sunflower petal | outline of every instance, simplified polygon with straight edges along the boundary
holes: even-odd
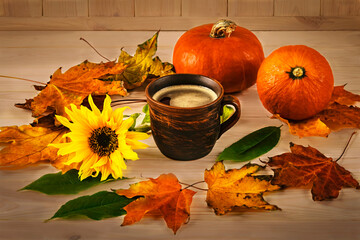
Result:
[[[130,131],[126,133],[126,137],[127,139],[138,140],[144,140],[150,137],[149,136],[147,133],[140,132]]]
[[[72,125],[69,120],[65,117],[59,115],[55,115],[56,119],[63,125],[68,128],[71,129],[71,125]],[[67,109],[66,107],[65,110]]]
[[[121,135],[125,134],[132,125],[134,121],[131,117],[123,121],[122,122],[121,126],[116,130],[116,134]]]
[[[106,95],[106,97],[103,104],[103,109],[102,114],[103,120],[107,121],[105,122],[109,121],[112,113],[111,103],[111,99],[109,95]]]
[[[140,142],[136,140],[130,139],[126,139],[126,144],[130,146],[132,150],[133,149],[145,149],[149,147],[147,144]]]
[[[116,150],[111,156],[112,164],[119,167],[121,169],[127,169],[127,167],[123,158],[120,152],[121,151]]]
[[[97,116],[100,116],[101,114],[100,110],[98,108],[95,104],[91,95],[92,94],[89,94],[88,99],[88,101],[93,113]]]
[[[101,157],[100,159],[91,166],[91,168],[96,168],[100,167],[104,165],[108,162],[108,157]]]
[[[116,128],[119,128],[121,125],[123,121],[123,112],[127,109],[131,109],[128,107],[121,107],[123,108],[118,108],[114,110],[112,114],[112,118],[113,118],[116,124]]]

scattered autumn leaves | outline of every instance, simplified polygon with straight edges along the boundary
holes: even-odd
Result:
[[[322,111],[311,118],[299,121],[295,121],[289,120],[282,118],[278,115],[274,115],[273,118],[276,118],[287,124],[289,126],[289,130],[291,134],[296,135],[300,137],[315,136],[326,137],[333,131],[337,131],[346,128],[360,128],[360,107],[353,106],[356,102],[360,102],[360,95],[357,95],[345,90],[344,87],[346,86],[336,86],[334,88],[332,98],[327,108]]]
[[[157,41],[159,32],[156,32],[150,39],[139,45],[134,56],[131,56],[122,49],[118,61],[112,61],[104,63],[93,63],[86,61],[78,65],[72,67],[62,74],[61,67],[52,75],[50,81],[44,86],[35,86],[35,89],[41,91],[38,95],[32,99],[27,99],[24,104],[16,104],[17,107],[27,109],[32,111],[32,116],[36,118],[33,124],[16,127],[2,127],[0,134],[0,143],[5,146],[0,152],[0,167],[10,167],[14,168],[23,167],[42,162],[50,162],[52,165],[65,171],[75,166],[63,167],[63,157],[57,155],[57,149],[50,147],[46,147],[51,143],[57,143],[67,140],[61,138],[68,130],[55,120],[55,114],[66,117],[65,108],[70,108],[70,104],[75,104],[76,106],[87,105],[87,96],[91,94],[95,100],[98,99],[101,107],[105,94],[112,95],[128,96],[127,89],[132,89],[141,86],[145,81],[174,73],[172,64],[165,62],[163,63],[158,57],[154,57],[157,49]]]
[[[156,78],[174,73],[172,64],[166,62],[162,63],[159,57],[154,57],[157,50],[157,41],[159,32],[156,32],[150,39],[139,45],[134,56],[131,56],[122,49],[118,61],[113,61],[102,63],[93,63],[86,61],[76,66],[70,68],[66,72],[62,73],[60,68],[52,75],[50,80],[45,87],[41,86],[35,86],[35,89],[41,91],[38,95],[32,99],[28,99],[24,104],[18,104],[15,106],[31,110],[34,118],[39,119],[47,116],[56,114],[66,117],[65,107],[69,108],[70,104],[74,104],[79,107],[88,95],[113,95],[128,96],[127,89],[132,89],[140,86],[148,79]],[[55,125],[60,125],[56,121]]]
[[[66,116],[64,109],[72,104],[78,106],[86,104],[84,101],[89,94],[102,96],[106,94],[128,96],[127,90],[141,86],[145,81],[173,73],[171,64],[162,62],[158,57],[154,57],[157,47],[158,31],[152,38],[139,45],[134,57],[122,50],[118,60],[104,63],[91,63],[86,61],[62,73],[61,68],[54,73],[45,87],[39,86],[34,87],[41,92],[36,97],[16,106],[31,110],[36,120],[34,126],[29,125],[0,128],[0,144],[5,146],[0,152],[0,167],[17,168],[48,161],[57,168],[63,169],[64,156],[57,156],[55,148],[47,147],[51,143],[66,141],[62,136],[69,131],[63,127],[57,127],[58,123],[54,122],[54,114]],[[346,169],[339,165],[336,160],[327,157],[314,148],[290,143],[291,152],[269,158],[267,165],[274,171],[274,175],[258,175],[266,167],[255,164],[246,164],[242,168],[226,170],[223,162],[216,162],[210,170],[205,170],[204,179],[208,186],[206,200],[208,206],[214,209],[215,214],[222,215],[237,209],[279,210],[278,206],[268,203],[264,198],[264,194],[286,187],[309,187],[314,201],[337,198],[341,189],[347,187],[359,189],[359,184]],[[141,220],[146,214],[156,212],[163,217],[168,227],[175,233],[183,224],[187,223],[190,216],[190,208],[195,192],[187,188],[183,188],[174,174],[162,174],[157,178],[132,184],[129,189],[121,189],[113,192],[102,192],[72,200],[65,204],[52,218],[82,215],[98,220],[107,217],[125,215],[122,226],[131,225]],[[291,133],[300,137],[311,136],[320,136],[327,137],[331,132],[346,128],[360,128],[360,108],[352,105],[360,101],[360,96],[347,91],[340,85],[334,88],[331,102],[327,108],[312,118],[301,121],[289,121],[278,116],[272,116],[288,124]],[[93,209],[95,202],[99,204],[97,214],[84,208],[84,200]]]

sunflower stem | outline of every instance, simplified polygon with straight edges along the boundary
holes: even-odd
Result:
[[[355,130],[351,135],[342,153],[339,157],[339,158],[336,159],[335,162],[339,161],[342,157],[347,149],[347,147],[348,147],[350,142],[352,138],[357,132]]]
[[[195,186],[195,185],[200,183],[204,183],[206,181],[199,181],[192,184],[190,184],[179,182],[179,183],[183,185],[186,185],[186,187],[182,189],[186,189],[191,187],[196,189],[204,191],[208,191],[208,189],[200,188]]]
[[[134,103],[146,102],[146,100],[144,99],[121,99],[119,100],[112,101],[112,103],[119,103],[117,104],[112,104],[113,107],[116,106],[124,104],[121,102]]]
[[[100,56],[110,62],[112,61],[110,60],[98,52],[95,47],[92,46],[88,41],[81,37],[80,40],[84,41],[86,43]]]
[[[44,85],[48,85],[45,83],[29,79],[17,77],[8,76],[4,75],[0,75],[0,77],[6,78],[10,78],[20,80],[26,81],[39,84]]]

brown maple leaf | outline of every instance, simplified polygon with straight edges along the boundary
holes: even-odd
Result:
[[[338,197],[340,190],[344,187],[351,187],[359,189],[359,184],[351,175],[351,173],[337,163],[337,161],[325,156],[316,149],[309,146],[307,147],[290,143],[291,152],[286,153],[269,158],[268,165],[274,169],[274,177],[271,183],[288,187],[310,187],[312,195],[314,201],[319,200],[324,200]]]
[[[69,69],[64,73],[62,73],[60,68],[53,74],[50,81],[46,86],[34,99],[26,100],[26,104],[17,104],[18,107],[29,108],[32,110],[32,116],[38,118],[47,115],[55,113],[62,116],[67,116],[65,112],[65,107],[69,108],[70,104],[80,105],[89,94],[99,95],[103,95],[107,94],[112,95],[117,94],[122,96],[126,96],[127,92],[123,85],[122,81],[108,81],[98,80],[101,78],[108,75],[114,75],[122,73],[126,67],[123,63],[108,62],[97,64],[86,61]]]
[[[58,159],[62,157],[57,155],[58,148],[46,146],[51,143],[58,143],[66,140],[62,136],[69,131],[65,127],[54,131],[48,128],[38,127],[33,127],[29,125],[24,125],[19,127],[15,126],[9,127],[0,127],[0,144],[5,146],[0,152],[0,167],[10,167],[15,168],[24,167],[33,164],[43,162],[54,162],[54,164],[59,164],[59,162],[63,162],[64,159]]]
[[[271,205],[263,199],[263,193],[267,191],[272,191],[280,189],[280,186],[272,185],[270,182],[269,176],[254,176],[258,171],[265,168],[255,164],[248,164],[239,169],[232,169],[225,171],[225,167],[222,162],[216,162],[210,170],[205,170],[205,181],[208,185],[207,197],[206,200],[209,206],[212,207],[217,215],[221,215],[233,210],[235,207],[257,209],[272,210],[276,210],[280,209],[276,205]]]
[[[308,119],[298,121],[288,120],[281,117],[277,114],[273,115],[272,118],[276,118],[287,124],[289,127],[289,132],[300,137],[315,136],[327,137],[332,131],[340,130],[346,128],[360,128],[360,108],[355,106],[349,106],[354,104],[360,100],[360,95],[357,95],[345,90],[343,85],[334,87],[332,98],[330,103],[327,108],[322,111],[314,116]]]
[[[157,179],[150,178],[150,180],[132,184],[129,189],[122,190],[116,190],[117,194],[125,196],[129,198],[139,196],[141,197],[124,207],[127,213],[122,224],[122,226],[133,224],[141,220],[146,213],[158,210],[163,217],[168,227],[172,229],[175,234],[182,224],[186,223],[190,215],[190,207],[193,195],[197,192],[187,189],[182,189],[176,176],[172,174],[161,174]]]
[[[353,105],[357,102],[360,102],[360,95],[354,94],[344,89],[345,85],[341,86],[338,86],[334,87],[332,96],[331,100],[331,104],[332,103],[336,102],[342,105]]]

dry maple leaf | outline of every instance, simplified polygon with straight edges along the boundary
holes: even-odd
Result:
[[[208,185],[207,197],[206,200],[209,206],[212,207],[217,215],[221,215],[233,210],[235,207],[270,210],[276,210],[280,209],[276,205],[271,205],[263,199],[263,193],[267,191],[272,191],[280,189],[280,186],[272,185],[267,177],[263,176],[255,176],[253,175],[263,168],[265,168],[255,164],[248,164],[239,169],[232,169],[225,171],[225,168],[222,162],[216,162],[210,170],[205,170],[205,181]]]
[[[22,167],[40,162],[51,161],[55,162],[59,161],[57,154],[58,149],[46,146],[50,143],[58,143],[65,140],[61,138],[68,130],[63,128],[55,131],[48,128],[38,127],[33,127],[29,125],[24,125],[19,127],[15,126],[11,127],[0,127],[0,144],[5,146],[0,152],[0,167],[11,167],[15,168]]]
[[[353,187],[359,189],[359,184],[351,175],[351,173],[337,163],[337,161],[325,156],[316,149],[309,146],[307,147],[290,143],[291,152],[286,153],[269,158],[268,165],[274,169],[274,177],[271,183],[288,187],[305,187],[303,186],[311,187],[311,191],[313,200],[324,200],[338,197],[340,190],[344,187]]]
[[[336,102],[342,105],[353,105],[357,102],[360,102],[360,95],[354,94],[344,89],[345,85],[341,86],[338,86],[334,87],[332,96],[331,101],[331,103]]]
[[[126,96],[127,92],[121,81],[107,81],[99,80],[99,78],[109,75],[113,75],[122,73],[126,67],[123,63],[108,62],[96,64],[86,61],[69,69],[64,73],[62,73],[60,68],[53,74],[50,81],[42,91],[33,99],[27,100],[25,104],[19,104],[15,106],[32,109],[32,116],[38,118],[42,116],[56,113],[57,115],[66,116],[65,107],[69,107],[71,103],[79,106],[89,94],[99,95],[103,95],[107,94],[112,95],[117,94],[122,96]]]
[[[193,195],[197,192],[187,189],[182,189],[176,176],[172,174],[161,174],[157,179],[150,178],[150,180],[132,184],[129,189],[122,190],[116,190],[117,194],[127,196],[125,197],[132,198],[137,196],[141,197],[124,207],[127,213],[122,224],[122,226],[133,224],[141,220],[146,213],[157,210],[161,213],[168,227],[172,229],[175,234],[182,224],[186,223],[190,215],[190,207]]]
[[[322,111],[311,118],[299,121],[288,120],[281,117],[277,114],[273,115],[272,118],[276,118],[287,124],[289,127],[289,132],[294,135],[301,137],[314,136],[326,137],[333,131],[340,130],[346,128],[360,128],[360,108],[355,106],[349,106],[354,104],[358,101],[360,101],[360,95],[357,95],[345,90],[343,85],[334,87],[332,98],[330,103],[327,108]]]
[[[126,52],[122,50],[118,61],[123,63],[127,65],[127,68],[121,73],[114,76],[114,79],[123,81],[126,89],[132,89],[141,86],[143,83],[149,76],[154,77],[161,77],[166,75],[173,74],[173,65],[169,63],[165,62],[161,62],[160,58],[158,57],[153,58],[157,50],[157,42],[159,31],[157,31],[152,37],[143,43],[138,45],[135,55],[131,56]]]

